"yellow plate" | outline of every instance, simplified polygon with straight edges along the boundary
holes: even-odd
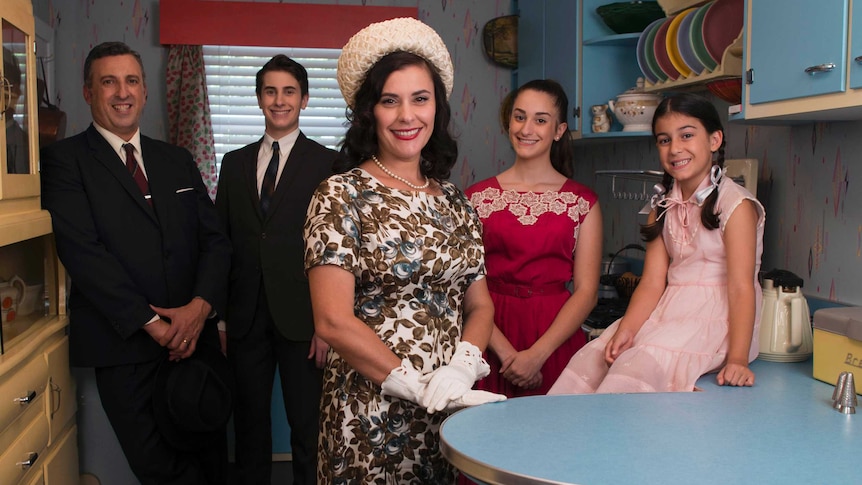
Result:
[[[671,19],[668,28],[665,43],[668,56],[672,64],[680,73],[682,77],[688,77],[692,74],[692,70],[684,61],[677,45],[677,38],[680,25],[685,16],[690,14],[696,10],[694,6],[681,12]]]

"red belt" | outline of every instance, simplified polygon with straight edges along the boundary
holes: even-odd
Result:
[[[495,293],[522,298],[528,298],[534,296],[549,295],[568,292],[566,284],[560,282],[541,285],[531,285],[531,286],[506,283],[495,279],[487,278],[487,285],[489,290]]]

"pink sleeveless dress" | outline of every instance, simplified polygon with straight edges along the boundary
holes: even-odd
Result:
[[[488,285],[495,308],[495,324],[518,351],[529,348],[550,326],[559,311],[570,295],[566,285],[573,278],[573,257],[581,224],[598,199],[590,188],[569,179],[559,190],[540,193],[503,190],[494,176],[468,188],[466,192],[482,222]],[[490,375],[478,383],[478,388],[514,397],[545,394],[575,352],[585,344],[585,334],[579,330],[549,357],[542,368],[543,384],[539,389],[524,389],[513,385],[500,374],[501,361],[490,350],[485,356],[491,368]]]
[[[757,278],[760,267],[765,213],[761,204],[746,190],[727,177],[723,177],[719,185],[719,195],[715,206],[719,212],[720,228],[708,231],[701,223],[701,207],[692,199],[681,201],[679,188],[674,187],[668,196],[671,201],[664,216],[663,242],[671,260],[667,275],[668,284],[655,309],[634,338],[633,346],[621,354],[610,368],[604,361],[604,349],[620,324],[618,320],[575,355],[548,394],[654,392],[692,391],[698,378],[707,373],[718,370],[723,365],[728,347],[728,331],[727,256],[723,240],[726,223],[740,203],[746,200],[754,201],[758,213],[755,270],[753,275],[755,290],[755,322],[749,356],[749,362],[757,357],[762,296]],[[708,176],[700,185],[705,188],[709,182]]]

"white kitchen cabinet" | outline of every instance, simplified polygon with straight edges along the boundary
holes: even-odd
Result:
[[[38,196],[39,191],[38,158],[36,154],[38,147],[37,101],[36,85],[36,69],[34,48],[35,38],[35,26],[31,2],[27,0],[1,0],[0,5],[0,30],[2,34],[2,49],[0,73],[0,87],[0,120],[5,128],[0,131],[0,201]]]
[[[853,32],[853,26],[862,27],[862,0],[822,0],[814,3],[809,0],[746,0],[746,7],[744,64],[746,80],[743,89],[743,119],[755,121],[805,121],[862,119],[862,65],[854,59],[862,55],[862,32]]]
[[[0,131],[0,455],[0,485],[70,485],[78,483],[75,387],[69,369],[64,269],[57,258],[49,213],[40,208],[38,162],[38,130],[36,102],[35,24],[30,0],[0,0],[0,19],[3,53],[6,57],[2,72],[4,88],[0,99],[3,104],[0,117],[8,129]],[[16,125],[13,133],[9,131],[9,125]]]

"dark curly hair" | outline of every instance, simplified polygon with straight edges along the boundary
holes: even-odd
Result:
[[[568,100],[563,88],[557,81],[549,79],[537,79],[528,82],[508,94],[501,104],[500,115],[501,124],[505,132],[508,133],[515,99],[523,92],[529,90],[540,92],[547,94],[553,99],[554,104],[558,111],[557,123],[567,123]],[[570,138],[567,133],[561,139],[552,141],[550,157],[553,168],[566,177],[571,179],[573,172],[572,164],[574,156]]]
[[[442,79],[433,65],[424,58],[415,54],[403,51],[396,51],[383,57],[371,67],[356,93],[353,111],[347,110],[348,129],[341,145],[342,160],[334,168],[338,174],[356,167],[364,161],[377,154],[379,147],[374,109],[381,97],[384,85],[391,73],[414,65],[425,66],[430,72],[434,87],[436,113],[433,130],[430,139],[421,152],[420,172],[426,177],[441,181],[449,178],[458,154],[457,144],[450,130],[451,110]]]
[[[708,99],[696,94],[684,92],[669,96],[662,100],[655,111],[652,122],[652,132],[655,139],[656,135],[656,125],[658,120],[665,116],[675,113],[698,119],[710,135],[719,131],[724,132],[719,115],[713,104]],[[707,197],[702,206],[701,221],[708,230],[713,230],[719,227],[719,214],[715,212],[715,204],[718,197],[718,188]],[[641,227],[641,236],[644,241],[652,241],[662,233],[664,220],[657,218],[666,210],[658,206],[655,223],[646,224]],[[722,137],[722,142],[717,151],[713,164],[723,168],[725,159],[725,141]],[[669,193],[674,182],[670,174],[665,171],[661,183],[665,189],[665,193]]]

